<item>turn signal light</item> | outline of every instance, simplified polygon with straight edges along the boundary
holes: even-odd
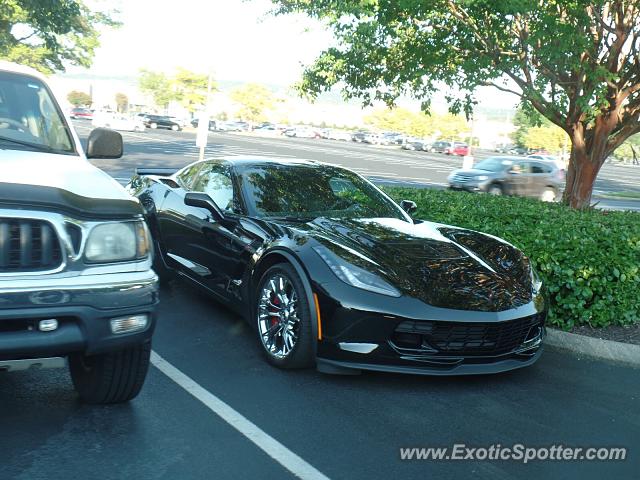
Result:
[[[125,317],[114,318],[110,320],[111,330],[113,334],[117,334],[130,333],[143,330],[145,329],[148,323],[148,317],[145,313],[141,315],[136,315]]]

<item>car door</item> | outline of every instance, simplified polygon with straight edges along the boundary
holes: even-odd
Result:
[[[247,247],[254,239],[250,236],[246,235],[242,227],[243,212],[238,189],[229,164],[218,162],[203,162],[188,191],[207,193],[224,214],[225,218],[217,222],[208,209],[186,206],[178,227],[181,233],[179,237],[181,245],[174,245],[174,252],[182,258],[173,258],[183,265],[182,270],[225,300],[238,299],[243,276],[251,252]]]
[[[531,176],[532,180],[530,188],[531,188],[530,196],[540,197],[549,184],[551,183],[549,178],[552,173],[553,169],[550,165],[545,164],[541,162],[531,162]]]
[[[515,161],[508,171],[505,183],[507,187],[507,193],[511,195],[520,196],[525,196],[529,195],[530,169],[529,162],[523,161]]]

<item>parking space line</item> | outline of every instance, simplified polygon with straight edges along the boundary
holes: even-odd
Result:
[[[303,480],[330,480],[326,476],[289,449],[255,425],[245,417],[165,360],[153,350],[151,357],[151,363],[165,375],[202,403],[214,413],[244,436],[273,459],[294,475]]]

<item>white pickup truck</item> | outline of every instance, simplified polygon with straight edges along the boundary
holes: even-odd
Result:
[[[85,154],[79,139],[48,86],[45,77],[28,68],[0,61],[0,372],[37,367],[69,366],[73,383],[81,399],[89,403],[111,403],[127,401],[135,397],[141,389],[148,369],[158,296],[157,277],[151,266],[152,248],[140,205],[115,180],[89,163],[88,158],[119,158],[124,150],[120,133],[101,128],[91,131]]]

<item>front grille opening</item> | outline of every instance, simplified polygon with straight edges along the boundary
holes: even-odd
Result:
[[[6,219],[0,218],[0,273],[7,272],[35,272],[55,269],[62,264],[62,254],[60,244],[53,227],[47,222],[38,220],[18,219]]]
[[[400,348],[411,349],[418,349],[422,344],[422,335],[411,333],[396,332],[393,337],[393,342],[396,346]]]
[[[404,321],[397,326],[391,341],[395,349],[420,350],[427,354],[463,356],[493,356],[506,354],[515,350],[527,341],[535,339],[540,335],[544,319],[543,315],[534,315],[512,321],[471,323],[472,322]]]

